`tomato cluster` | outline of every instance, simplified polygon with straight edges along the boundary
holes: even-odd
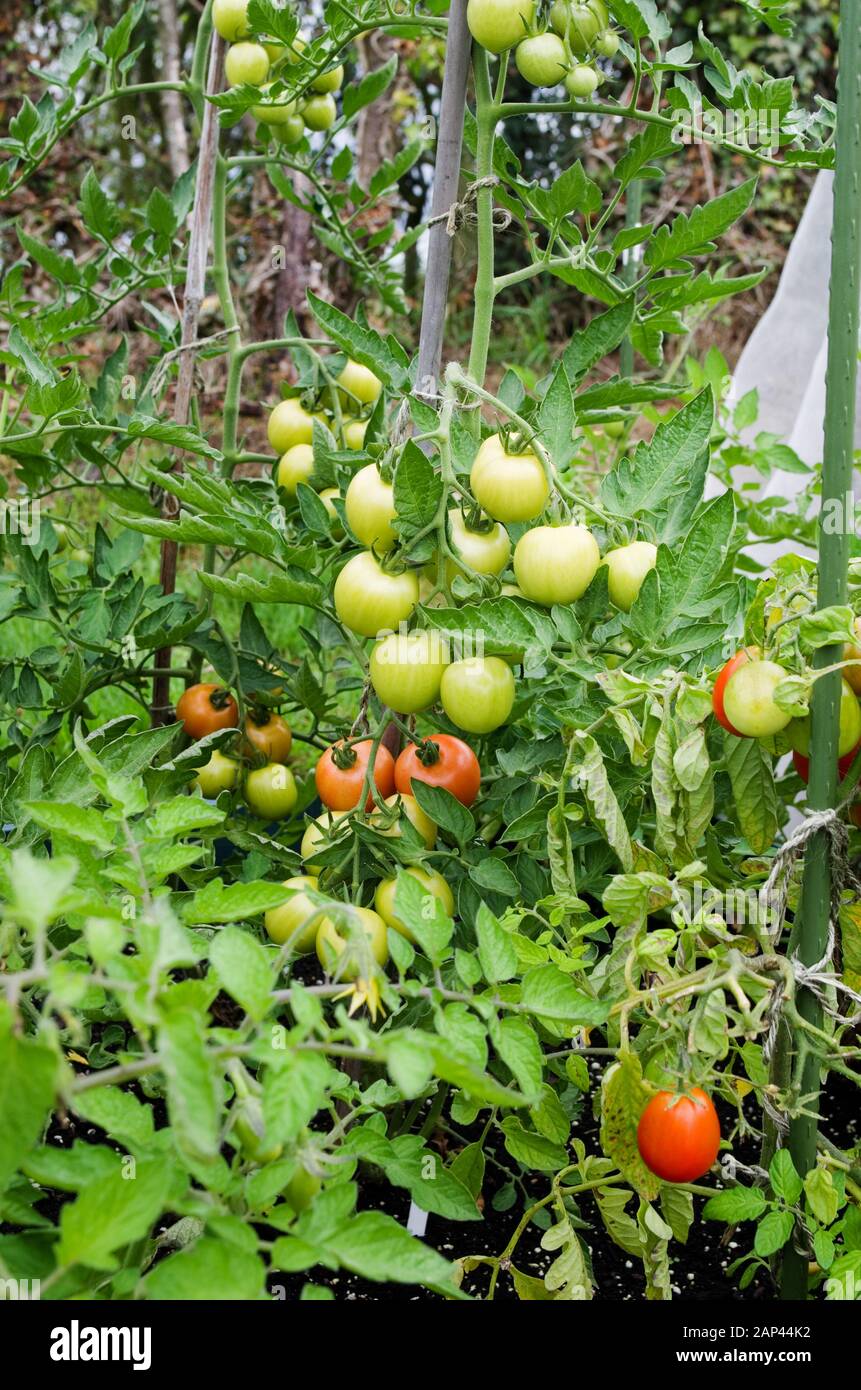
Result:
[[[281,715],[268,710],[252,709],[245,718],[238,758],[214,749],[206,764],[197,770],[193,784],[206,798],[214,798],[224,791],[233,791],[241,780],[245,801],[253,814],[268,820],[278,820],[289,816],[296,806],[298,794],[294,776],[286,762],[292,748],[292,731]],[[212,683],[198,683],[187,688],[177,703],[176,714],[188,738],[197,741],[222,730],[239,729],[239,711],[236,700],[227,689]]]
[[[264,100],[251,108],[253,116],[287,147],[300,143],[306,131],[317,132],[329,130],[338,116],[334,95],[343,85],[344,69],[339,65],[314,77],[304,98],[287,99],[279,94],[278,83],[286,67],[296,63],[307,45],[307,40],[298,35],[290,45],[270,42],[258,42],[253,39],[248,17],[248,0],[213,0],[212,18],[215,29],[230,45],[225,60],[225,75],[230,87],[249,85],[259,89]]]
[[[438,829],[416,795],[419,784],[446,791],[469,808],[480,795],[481,769],[476,750],[462,737],[444,730],[416,733],[396,759],[383,736],[389,715],[400,721],[438,708],[458,731],[481,739],[506,725],[515,707],[517,687],[511,654],[452,655],[445,637],[410,625],[418,608],[455,603],[463,585],[482,586],[545,607],[572,604],[586,592],[602,563],[598,542],[587,526],[545,511],[553,500],[553,466],[532,437],[507,424],[480,442],[470,468],[468,488],[449,489],[432,556],[412,561],[402,545],[394,479],[400,463],[378,446],[382,381],[368,365],[348,358],[320,393],[309,388],[281,399],[268,414],[267,435],[276,456],[272,478],[289,510],[301,521],[304,516],[303,486],[315,491],[325,507],[338,561],[332,588],[333,615],[355,648],[355,638],[369,640],[368,685],[382,707],[377,733],[370,738],[363,710],[355,726],[362,730],[332,743],[317,759],[315,785],[325,811],[307,825],[300,848],[304,872],[287,880],[288,900],[266,914],[265,927],[274,943],[299,953],[316,951],[325,969],[341,978],[363,980],[372,961],[384,966],[388,955],[387,929],[412,937],[395,908],[396,878],[389,873],[374,884],[374,909],[355,903],[353,923],[368,935],[370,956],[357,948],[357,933],[343,930],[345,905],[324,891],[355,873],[355,841],[348,824],[357,815],[381,838],[409,835],[408,855],[420,844],[432,852]],[[268,820],[291,815],[297,805],[297,788],[288,766],[292,735],[279,716],[268,711],[246,717],[238,761],[218,749],[195,781],[206,796],[241,788],[251,811]],[[611,603],[628,612],[658,557],[653,543],[640,540],[609,550],[603,558]],[[203,686],[182,697],[189,707],[203,703],[205,717],[185,724],[192,738],[237,725],[239,713],[231,695]],[[434,868],[412,864],[408,873],[450,914],[455,910],[452,888]],[[337,487],[330,486],[332,470],[316,462],[321,439],[316,420],[335,442]],[[376,421],[373,444],[366,444],[370,417]],[[359,455],[352,471],[345,466],[351,451]]]
[[[550,28],[535,28],[535,0],[469,0],[467,11],[468,26],[475,40],[490,53],[497,54],[514,47],[515,63],[521,75],[533,88],[551,88],[563,83],[573,99],[586,99],[593,95],[604,75],[593,61],[598,55],[611,58],[618,52],[619,38],[609,26],[609,15],[603,0],[556,0],[549,11]]]
[[[365,454],[365,426],[381,395],[382,383],[369,367],[349,359],[335,380],[342,408],[333,414],[321,397],[292,395],[275,405],[268,419],[268,438],[279,457],[274,478],[282,493],[295,498],[302,483],[317,491],[329,514],[333,540],[343,540],[345,530],[357,547],[340,565],[331,590],[334,613],[345,632],[373,641],[368,660],[369,683],[383,710],[402,718],[424,714],[437,704],[456,729],[481,738],[506,725],[516,704],[516,680],[510,661],[496,654],[453,657],[445,640],[433,631],[409,627],[418,607],[455,602],[459,583],[490,582],[499,592],[547,607],[575,602],[588,589],[603,559],[590,529],[571,520],[542,525],[542,516],[551,499],[552,469],[522,432],[507,426],[480,442],[470,469],[470,496],[462,489],[462,507],[447,506],[437,553],[428,561],[409,564],[400,546],[393,465],[372,449],[341,488],[321,488],[315,474],[314,419],[324,423],[342,449],[354,448]],[[345,863],[353,850],[342,820],[358,811],[381,836],[398,835],[405,820],[431,849],[437,829],[414,795],[417,782],[444,789],[470,807],[479,795],[482,771],[475,750],[455,733],[435,732],[410,742],[396,761],[380,736],[369,738],[366,732],[333,743],[319,758],[315,772],[316,789],[326,811],[307,827],[300,852],[311,880],[336,860],[329,854],[321,866],[320,852],[343,846]],[[631,608],[649,571],[657,564],[657,548],[649,541],[635,541],[605,554],[610,602],[625,612]],[[394,908],[395,878],[379,883],[375,901],[382,920],[400,931]],[[423,887],[451,910],[451,890],[434,870],[414,870]],[[299,928],[296,913],[307,905],[299,898],[297,907],[280,909],[267,920],[270,934]],[[311,949],[311,937],[298,932],[296,949]],[[331,963],[333,940],[329,932],[324,964]],[[517,583],[502,582],[510,566]],[[508,527],[519,526],[515,545]]]

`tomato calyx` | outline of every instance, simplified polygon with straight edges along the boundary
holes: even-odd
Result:
[[[441,754],[439,744],[432,739],[423,739],[415,744],[415,748],[416,756],[423,766],[430,767],[439,762]]]
[[[505,453],[512,456],[517,456],[530,451],[534,436],[529,434],[518,426],[510,423],[501,426],[498,432],[499,438]]]
[[[273,710],[266,706],[257,704],[248,708],[247,713],[247,721],[252,724],[258,729],[263,730],[271,723],[275,714]]]
[[[477,503],[473,502],[464,507],[461,513],[465,530],[480,535],[488,535],[496,532],[497,523],[485,513]]]
[[[208,694],[209,702],[213,708],[218,710],[226,708],[233,699],[231,692],[225,687],[217,687]]]
[[[354,747],[348,743],[342,742],[333,744],[330,750],[332,761],[339,770],[345,771],[355,766],[357,759],[357,754]]]

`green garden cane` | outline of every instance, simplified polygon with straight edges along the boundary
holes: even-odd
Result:
[[[829,322],[822,507],[845,505],[845,498],[851,497],[861,281],[861,0],[844,0],[840,7],[840,29],[836,169]],[[831,838],[822,828],[810,840],[806,851],[800,904],[788,949],[806,967],[822,959],[827,949],[831,903]],[[812,750],[808,805],[813,812],[827,810],[835,805],[838,727],[841,682],[838,668],[816,681],[812,699]],[[841,529],[820,529],[817,606],[821,609],[846,602],[850,538],[848,521]],[[805,1102],[806,1113],[792,1119],[787,1143],[796,1168],[803,1177],[816,1162],[818,1100]],[[791,1243],[783,1260],[782,1295],[786,1300],[806,1298],[808,1254]],[[803,1064],[800,1089],[802,1096],[818,1098],[820,1062],[809,1053]],[[812,992],[801,987],[798,1007],[805,1020],[818,1025],[822,1011]],[[842,647],[838,644],[818,649],[814,664],[824,668],[842,660]],[[792,1059],[783,1054],[783,1065],[786,1070]]]

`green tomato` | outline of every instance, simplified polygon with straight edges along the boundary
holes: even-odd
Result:
[[[349,450],[360,451],[364,448],[364,442],[368,424],[368,420],[350,419],[344,423],[342,430],[344,444]]]
[[[300,1166],[288,1183],[283,1194],[287,1202],[296,1214],[300,1215],[310,1207],[322,1185],[322,1180],[320,1176],[311,1172]]]
[[[549,494],[549,486],[543,466],[533,451],[511,454],[507,452],[500,437],[497,433],[485,439],[478,451],[470,472],[470,488],[480,506],[496,521],[511,523],[531,520],[540,514],[546,504]]]
[[[345,510],[347,521],[352,532],[363,545],[381,551],[389,550],[395,543],[396,533],[392,524],[396,516],[392,484],[383,481],[376,465],[372,463],[360,469],[351,480],[345,496]]]
[[[861,706],[849,683],[844,678],[841,683],[841,697],[839,721],[838,756],[842,758],[854,751],[861,740]],[[811,719],[809,715],[802,718],[792,719],[786,727],[786,735],[792,749],[808,758],[810,747]]]
[[[397,915],[395,909],[395,897],[397,878],[393,877],[381,881],[377,887],[374,901],[375,909],[387,926],[415,944],[416,938],[406,925]],[[451,889],[441,874],[434,870],[428,871],[418,867],[410,867],[405,871],[422,885],[426,893],[441,902],[447,915],[451,917],[454,912],[454,899]]]
[[[337,974],[338,978],[349,981],[357,979],[362,972],[362,963],[358,956],[357,948],[342,935],[328,918],[324,918],[320,924],[316,939],[316,953],[321,964],[328,974]],[[359,914],[360,924],[368,938],[372,957],[380,967],[385,967],[389,956],[386,924],[376,911],[362,907],[355,907],[354,911]],[[343,966],[338,965],[347,952]]]
[[[467,528],[462,513],[458,510],[451,510],[448,514],[451,547],[467,566],[478,573],[488,575],[498,575],[507,567],[511,552],[511,544],[507,533],[503,526],[496,522],[489,531],[477,531]],[[449,581],[458,573],[463,573],[460,566],[450,561],[448,565]]]
[[[243,1155],[252,1162],[261,1165],[276,1161],[281,1155],[283,1149],[281,1144],[267,1145],[261,1104],[252,1096],[237,1101],[234,1108],[234,1119],[232,1130],[239,1142]]]
[[[332,487],[319,492],[319,497],[329,515],[331,523],[331,533],[334,539],[340,539],[344,533],[339,514],[334,505],[334,499],[340,499],[340,493],[338,488]]]
[[[274,408],[269,417],[267,428],[269,443],[279,455],[283,455],[296,444],[311,444],[313,436],[313,418],[304,408],[298,398],[293,397],[282,401]]]
[[[523,535],[515,548],[514,569],[518,584],[526,598],[549,607],[555,604],[569,604],[583,595],[594,577],[600,561],[599,549],[594,537],[588,529],[575,523],[559,526],[544,526],[533,528]]]
[[[302,839],[300,849],[300,857],[305,861],[329,846],[337,834],[336,824],[349,812],[325,812],[307,826]],[[315,878],[319,877],[321,870],[310,866],[306,872]]]
[[[411,794],[395,793],[384,799],[384,807],[396,809],[399,817],[388,825],[382,826],[376,822],[383,817],[383,813],[379,812],[371,818],[376,830],[385,837],[401,838],[403,833],[400,818],[405,817],[424,840],[427,849],[432,849],[436,842],[438,827],[422,809],[415,798]]]
[[[457,661],[448,666],[442,676],[440,690],[441,703],[446,714],[460,729],[476,734],[486,734],[503,725],[510,715],[515,696],[515,682],[510,667],[499,657],[487,657]]]
[[[533,23],[535,10],[534,0],[468,0],[467,11],[467,24],[474,39],[484,48],[495,55],[512,47],[526,36]]]
[[[279,141],[286,146],[291,147],[298,145],[304,137],[305,126],[301,115],[295,114],[282,124],[277,127],[276,134]]]
[[[225,60],[225,75],[230,86],[239,86],[245,84],[260,87],[265,81],[269,73],[270,61],[265,48],[260,44],[252,42],[242,42],[234,45],[228,50]]]
[[[202,795],[207,798],[216,798],[223,790],[230,790],[235,786],[240,766],[236,760],[226,756],[214,749],[208,763],[199,769],[192,785],[201,791]]]
[[[337,112],[335,101],[331,94],[313,96],[305,104],[302,111],[304,122],[307,128],[314,131],[324,131],[330,128],[336,120]]]
[[[309,41],[307,37],[301,33],[296,35],[286,55],[287,61],[290,65],[294,65],[299,59],[307,46]]]
[[[735,731],[741,736],[762,738],[778,733],[788,725],[791,717],[782,711],[774,701],[774,691],[780,682],[786,678],[786,672],[782,667],[770,661],[748,661],[736,669],[727,682],[723,694],[723,708],[726,716]]]
[[[651,543],[638,541],[610,551],[603,557],[603,563],[607,566],[609,595],[611,602],[624,611],[629,612],[639,593],[646,574],[656,565],[657,547]]]
[[[431,706],[439,696],[441,679],[447,663],[444,638],[431,631],[415,632],[404,635],[393,634],[380,640],[371,652],[369,668],[372,685],[381,703],[396,712],[403,714],[417,713]]]
[[[609,59],[614,57],[618,51],[620,44],[618,34],[611,30],[608,30],[599,36],[595,44],[595,48],[600,55]]]
[[[557,35],[548,32],[521,40],[515,51],[515,62],[519,72],[530,85],[537,88],[549,88],[560,84],[568,70],[569,64],[564,43]]]
[[[230,44],[247,38],[251,32],[247,14],[249,0],[213,0],[212,13],[213,26],[218,34]]]
[[[401,623],[409,619],[419,602],[419,581],[415,571],[404,571],[398,574],[387,573],[369,550],[353,556],[340,572],[334,586],[334,604],[337,615],[346,627],[364,637],[375,637],[381,632],[396,631]]]
[[[587,0],[587,3],[567,3],[567,0],[556,0],[550,11],[550,24],[557,34],[567,36],[572,52],[582,55],[589,51],[599,34],[607,28],[609,17],[606,9],[601,0]]]
[[[272,762],[249,772],[245,785],[245,799],[252,812],[261,819],[278,820],[289,816],[295,807],[298,795],[295,780],[289,768],[281,764]]]
[[[368,368],[348,358],[347,363],[337,378],[338,384],[347,392],[363,404],[373,404],[378,398],[382,390],[382,383],[375,373]]]
[[[271,127],[282,127],[298,120],[301,127],[301,133],[304,133],[304,123],[297,114],[299,108],[294,100],[283,100],[273,99],[269,105],[260,104],[252,107],[252,114],[255,119]],[[261,86],[261,92],[269,97],[273,86],[273,82]],[[279,135],[284,138],[283,133],[279,128]]]
[[[572,98],[585,99],[592,95],[599,85],[600,78],[596,70],[588,65],[577,65],[565,76],[565,83],[566,89]]]
[[[277,485],[295,498],[299,482],[308,483],[314,472],[314,454],[311,444],[295,444],[282,457],[279,462],[276,475]]]
[[[287,901],[275,908],[268,910],[264,916],[264,926],[271,940],[278,945],[282,945],[292,938],[292,949],[301,955],[314,952],[318,930],[322,920],[318,909],[311,901],[304,890],[317,887],[317,877],[307,874],[292,877],[284,882],[283,886],[295,890]]]
[[[317,77],[311,84],[312,90],[318,93],[333,93],[339,90],[343,84],[344,74],[344,66],[338,66]]]

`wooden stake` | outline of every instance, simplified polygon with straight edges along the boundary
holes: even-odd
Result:
[[[466,21],[466,0],[453,0],[450,11],[439,119],[431,212],[432,217],[442,217],[458,199],[467,86],[470,65],[471,39]],[[432,396],[436,394],[440,370],[449,285],[452,244],[444,222],[437,222],[429,229],[427,264],[423,299],[417,373],[417,394]]]
[[[184,425],[188,423],[194,378],[196,341],[201,306],[204,296],[212,218],[213,190],[219,139],[218,111],[209,101],[204,107],[194,203],[191,224],[181,332],[181,344],[174,412],[175,423]],[[163,648],[155,654],[155,665],[159,672],[154,679],[151,712],[152,725],[170,723],[175,716],[169,699],[171,648]],[[164,539],[161,548],[160,581],[163,593],[169,595],[175,593],[178,545],[174,539]],[[213,31],[206,92],[217,93],[223,86],[225,41]],[[172,494],[165,492],[162,505],[162,517],[174,520],[178,513],[178,501]],[[181,459],[177,457],[172,471],[181,471]]]

